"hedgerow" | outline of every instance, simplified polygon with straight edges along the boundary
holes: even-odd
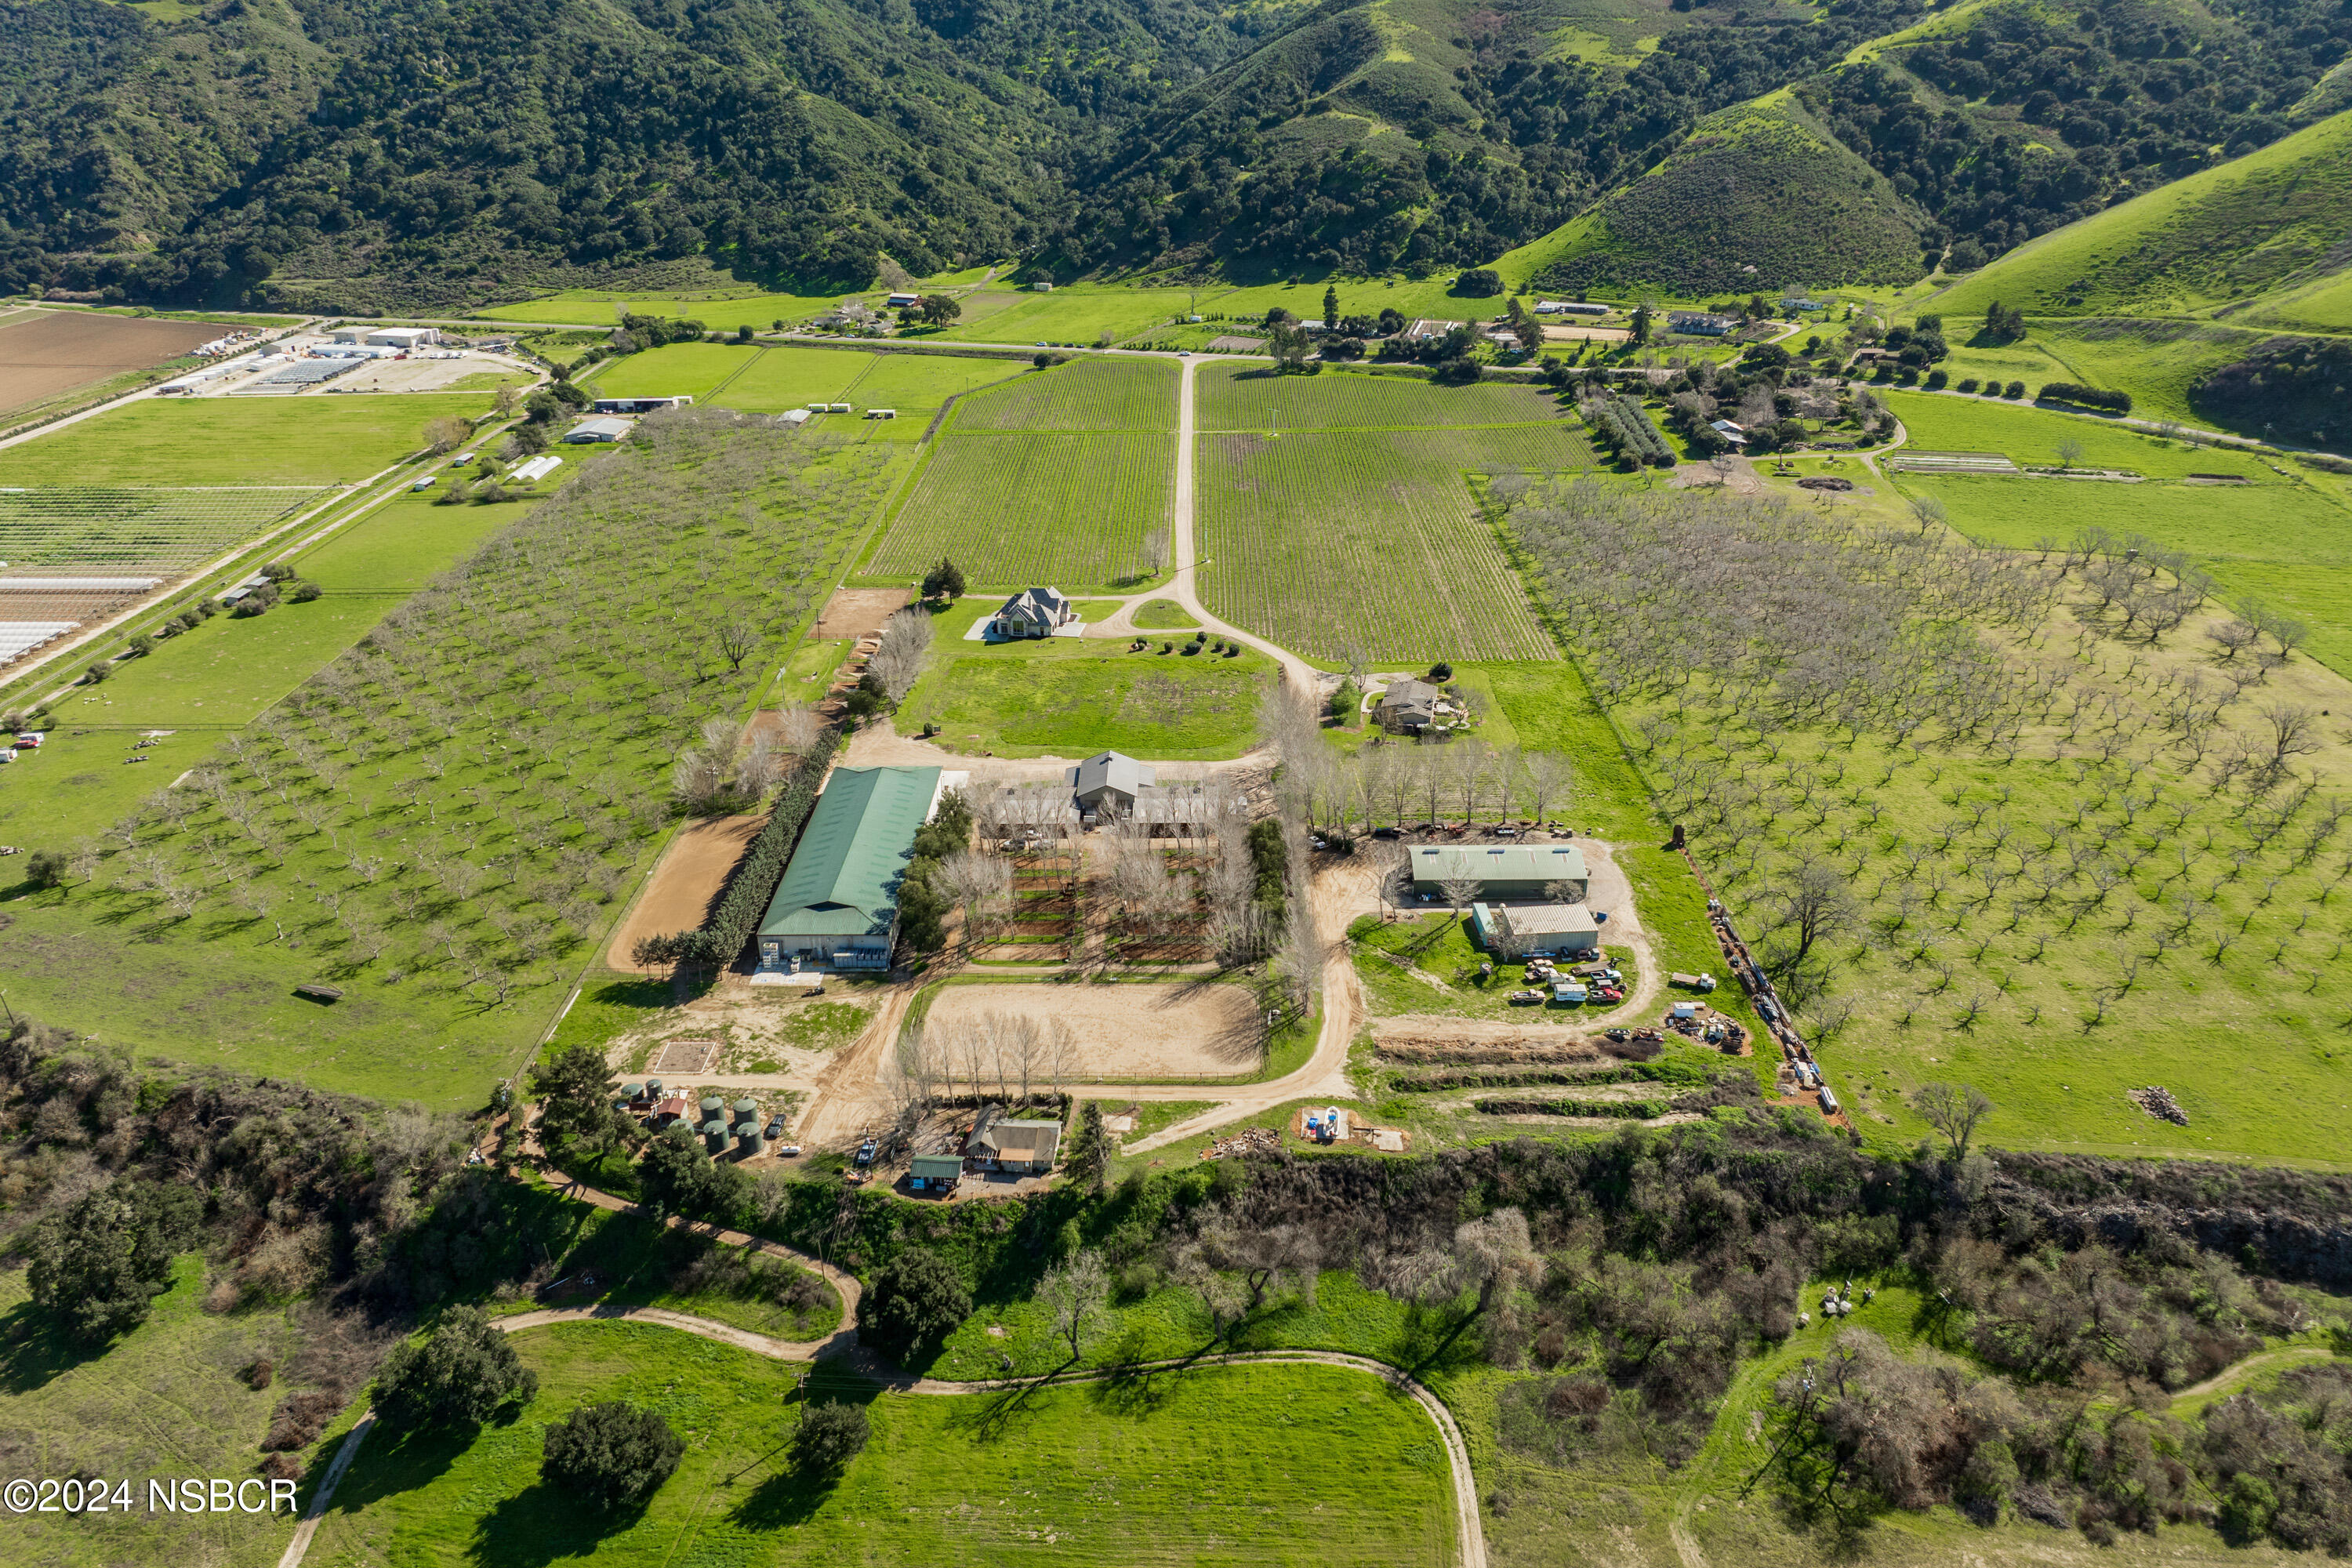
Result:
[[[2067,382],[2043,384],[2037,394],[2037,401],[2065,403],[2117,413],[2128,413],[2134,404],[2130,394]]]

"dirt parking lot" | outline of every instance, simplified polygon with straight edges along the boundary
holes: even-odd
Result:
[[[644,896],[614,937],[608,949],[607,964],[617,972],[639,973],[667,973],[668,966],[640,966],[630,961],[630,951],[640,937],[699,927],[709,905],[766,819],[763,815],[712,818],[687,827],[665,853]]]
[[[1228,1077],[1251,1069],[1257,1062],[1257,1040],[1251,992],[1233,984],[991,984],[950,986],[940,992],[927,1018],[932,1038],[946,1040],[960,1024],[991,1012],[1024,1014],[1064,1023],[1078,1042],[1081,1079],[1140,1080]]]
[[[43,310],[0,323],[0,410],[20,407],[125,372],[160,363],[220,336],[226,329],[213,323],[148,319]]]

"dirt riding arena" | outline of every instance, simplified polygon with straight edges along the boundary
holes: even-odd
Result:
[[[42,311],[0,324],[0,410],[18,408],[123,373],[163,363],[220,336],[224,329],[217,324],[61,311]]]
[[[809,637],[813,639],[853,638],[878,634],[887,617],[910,601],[907,589],[837,589],[827,602]]]
[[[1232,984],[992,984],[950,986],[940,992],[927,1018],[927,1037],[950,1040],[959,1026],[992,1012],[1029,1016],[1060,1022],[1072,1031],[1079,1060],[1073,1071],[1079,1079],[1150,1080],[1230,1077],[1256,1066],[1258,1047],[1254,1003],[1248,988]]]
[[[687,827],[667,850],[646,892],[612,940],[607,955],[607,966],[624,973],[667,973],[668,965],[643,966],[631,962],[630,952],[639,938],[698,927],[730,874],[766,820],[765,816],[741,816],[708,819]]]

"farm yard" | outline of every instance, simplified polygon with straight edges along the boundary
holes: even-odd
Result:
[[[863,574],[866,578],[901,581],[919,576],[943,555],[954,557],[971,584],[1007,587],[1045,582],[1073,592],[1109,586],[1150,574],[1149,537],[1169,526],[1174,444],[1169,434],[966,433],[952,427],[941,437]]]
[[[992,982],[943,986],[930,1007],[925,1027],[950,1036],[993,1013],[1055,1018],[1070,1030],[1074,1059],[1059,1065],[1058,1078],[1070,1082],[1151,1082],[1227,1078],[1252,1071],[1260,1064],[1262,1031],[1257,1027],[1254,994],[1245,985],[1206,984],[1035,984]],[[995,1081],[983,1068],[982,1087]]]
[[[630,444],[604,457],[433,587],[379,621],[369,647],[337,658],[211,758],[180,753],[142,782],[152,796],[108,822],[67,801],[77,775],[23,765],[0,784],[53,797],[52,826],[83,825],[88,860],[64,889],[16,896],[0,947],[23,1005],[132,1040],[171,1040],[174,1057],[301,1075],[314,1083],[442,1105],[469,1100],[538,1034],[585,946],[608,922],[670,818],[666,784],[675,752],[711,713],[740,713],[774,667],[787,637],[861,535],[889,468],[886,453],[693,414],[644,423]],[[712,616],[740,616],[750,653],[732,668],[709,640]],[[220,637],[344,605],[370,616],[366,599],[324,599],[215,629]],[[710,607],[691,620],[668,616],[662,584],[691,581]],[[294,997],[292,986],[326,977],[345,991],[331,1007]],[[500,856],[537,869],[502,881],[490,869]],[[146,773],[108,763],[100,795],[121,797],[111,776]],[[193,765],[182,787],[157,789]]]
[[[1464,472],[1518,471],[1533,462],[1568,469],[1591,459],[1581,437],[1565,428],[1538,426],[1425,432],[1204,436],[1199,438],[1202,600],[1217,616],[1312,658],[1540,659],[1558,658]]]

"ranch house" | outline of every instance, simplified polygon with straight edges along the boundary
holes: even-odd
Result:
[[[1689,335],[1723,336],[1730,331],[1735,323],[1731,318],[1708,312],[1688,311],[1670,311],[1666,320],[1670,331]]]
[[[990,621],[989,629],[997,636],[1014,639],[1050,637],[1059,628],[1079,621],[1074,604],[1055,587],[1028,588],[1008,599]]]
[[[1139,798],[1156,793],[1156,768],[1121,753],[1107,750],[1066,771],[1066,782],[1071,786],[1076,804],[1085,818],[1092,819],[1107,813],[1124,816],[1133,813]]]

